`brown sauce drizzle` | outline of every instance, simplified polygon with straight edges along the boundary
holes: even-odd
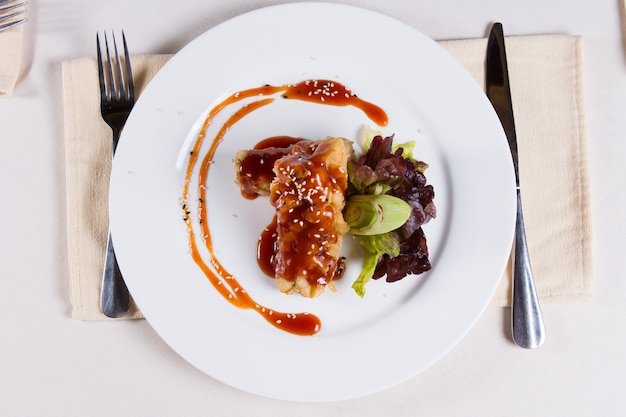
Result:
[[[238,92],[228,97],[210,110],[191,150],[187,167],[181,200],[181,205],[187,229],[191,254],[194,261],[204,273],[215,289],[231,304],[242,309],[252,309],[261,315],[264,319],[277,328],[296,335],[315,335],[321,328],[321,320],[311,313],[288,313],[278,312],[256,303],[234,277],[221,264],[214,254],[206,204],[206,184],[210,167],[217,149],[227,131],[240,120],[252,112],[273,102],[275,98],[269,96],[280,94],[285,99],[294,99],[328,105],[343,106],[353,106],[361,110],[375,123],[382,126],[387,125],[387,115],[380,107],[359,98],[346,87],[339,83],[327,80],[308,80],[294,85],[274,86],[267,85]],[[209,127],[215,116],[228,106],[248,98],[256,98],[256,101],[242,105],[221,127],[211,142],[208,150],[200,162],[200,171],[198,175],[198,212],[200,231],[199,237],[210,255],[210,259],[205,260],[199,252],[197,237],[190,217],[189,204],[189,190],[193,170],[199,158],[199,152]]]
[[[307,139],[296,138],[289,136],[274,136],[260,141],[255,145],[253,149],[242,162],[240,173],[240,185],[242,197],[251,198],[256,198],[258,194],[251,192],[251,186],[244,180],[249,178],[251,182],[263,181],[271,182],[275,175],[273,169],[275,161],[291,153],[293,145],[301,141]],[[275,278],[274,257],[276,250],[277,231],[276,216],[262,232],[259,238],[257,246],[257,262],[263,273],[272,278]],[[268,158],[261,164],[262,158],[260,155],[268,153]],[[268,169],[267,162],[271,162],[271,166]],[[258,154],[254,152],[256,150],[260,151]]]

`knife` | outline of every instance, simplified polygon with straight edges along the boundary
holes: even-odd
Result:
[[[508,141],[512,156],[515,175],[517,200],[517,208],[514,247],[513,278],[512,293],[512,334],[514,342],[521,347],[530,349],[541,346],[545,339],[545,331],[542,317],[536,293],[526,239],[523,217],[519,173],[517,141],[513,112],[503,30],[501,23],[494,23],[488,40],[486,62],[486,92],[501,122]]]

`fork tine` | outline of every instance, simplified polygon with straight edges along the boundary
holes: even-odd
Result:
[[[0,16],[0,21],[4,21],[26,13],[26,10],[21,10],[8,15],[6,15]],[[5,11],[9,11],[9,9],[14,8],[12,7],[10,8],[4,9],[0,9],[0,13]]]
[[[134,83],[132,74],[131,63],[125,36],[123,29],[122,31],[122,35],[124,50],[125,62],[126,66],[126,70],[128,89],[128,98],[130,101],[134,101]]]
[[[6,30],[7,30],[13,27],[21,24],[27,21],[29,19],[25,18],[19,20],[7,23],[0,24],[0,32]],[[0,18],[0,23],[5,20],[2,18]]]
[[[11,10],[13,10],[19,8],[28,4],[28,2],[21,2],[21,3],[9,5],[4,7],[0,8],[0,13],[5,13]],[[4,3],[0,3],[0,7],[1,6],[8,3],[9,2],[5,2]],[[8,1],[12,1],[14,0],[12,0]]]
[[[104,68],[103,64],[101,48],[101,44],[99,36],[99,33],[97,33],[97,55],[98,71],[100,91],[100,95],[101,101],[106,100],[107,95],[106,90],[104,76]]]
[[[117,71],[116,76],[116,88],[115,92],[117,100],[118,99],[126,98],[124,79],[123,72],[118,51],[118,49],[114,31],[112,31],[113,45],[115,56],[115,63]]]
[[[110,49],[108,43],[107,31],[104,31],[104,36],[106,53],[107,65],[107,95],[107,99],[117,98],[117,96],[114,97],[116,89],[116,86],[114,81],[113,70],[113,65],[111,60]]]
[[[112,45],[109,45],[109,37],[106,30],[104,32],[104,41],[100,40],[99,32],[96,33],[97,49],[98,72],[100,87],[101,102],[107,103],[118,102],[134,103],[135,96],[134,91],[134,83],[132,74],[130,54],[128,49],[124,31],[122,31],[123,52],[118,46],[115,31],[111,31],[112,41]]]
[[[27,18],[23,18],[18,20],[13,20],[18,16],[25,14],[27,11],[25,8],[10,14],[4,14],[10,11],[26,6],[28,2],[20,2],[22,3],[15,4],[0,8],[0,31],[4,31],[27,21]],[[0,6],[5,5],[13,1],[14,0],[0,0]]]

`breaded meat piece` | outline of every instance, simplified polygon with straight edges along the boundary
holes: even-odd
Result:
[[[279,290],[284,293],[296,292],[306,297],[315,297],[321,294],[327,286],[334,290],[333,280],[342,274],[343,262],[339,255],[339,251],[344,234],[348,232],[349,226],[344,220],[342,213],[345,203],[345,194],[348,183],[347,163],[352,154],[352,144],[345,139],[329,137],[324,140],[298,143],[292,146],[289,154],[276,160],[273,169],[275,175],[270,186],[270,202],[276,209],[276,238],[274,262],[275,276]]]

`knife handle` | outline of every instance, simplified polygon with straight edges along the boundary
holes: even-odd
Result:
[[[114,251],[113,244],[110,232],[109,232],[105,258],[105,263],[102,281],[101,296],[101,310],[107,317],[114,318],[118,318],[123,316],[129,311],[130,303],[130,295],[119,268]]]
[[[522,209],[520,188],[517,188],[517,208],[514,251],[512,295],[512,334],[514,342],[521,347],[531,349],[542,345],[545,338],[545,331],[542,317],[536,293],[526,239]]]

